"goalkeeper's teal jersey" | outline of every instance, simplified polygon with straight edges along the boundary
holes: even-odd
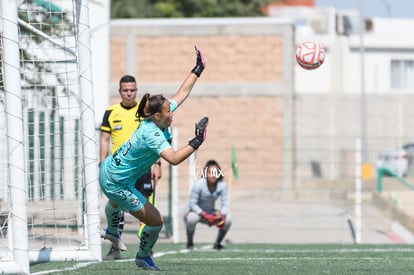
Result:
[[[145,173],[160,156],[161,152],[171,147],[170,141],[171,134],[167,129],[163,131],[153,122],[148,120],[143,120],[128,140],[102,163],[101,170],[105,170],[108,178],[110,178],[113,183],[121,185],[126,185],[133,184],[139,177]],[[171,112],[175,111],[177,107],[177,103],[173,100],[169,99]]]

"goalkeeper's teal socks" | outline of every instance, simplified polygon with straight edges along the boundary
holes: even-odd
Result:
[[[158,239],[159,233],[162,229],[162,225],[156,226],[151,226],[145,225],[140,237],[140,242],[139,249],[136,256],[140,258],[146,257],[149,256],[154,245]]]
[[[112,207],[108,200],[106,204],[105,209],[105,213],[107,221],[107,231],[113,235],[118,237],[119,239],[119,229],[118,229],[120,221],[122,216],[122,212],[120,208],[116,208]]]

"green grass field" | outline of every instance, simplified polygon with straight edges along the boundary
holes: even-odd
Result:
[[[134,262],[134,258],[136,251],[136,245],[128,245],[128,251],[122,253],[123,259],[116,261],[106,261],[98,263],[88,263],[60,262],[35,264],[31,266],[31,274],[114,274],[118,275],[125,274],[194,274],[267,274],[271,275],[278,274],[290,275],[297,274],[347,274],[414,274],[414,248],[410,245],[344,245],[332,244],[317,245],[313,244],[305,245],[279,244],[227,244],[225,250],[217,251],[211,249],[211,244],[198,244],[193,251],[184,250],[184,244],[160,244],[155,245],[155,261],[162,271],[146,271],[137,268]],[[104,246],[104,253],[108,251],[108,246]]]

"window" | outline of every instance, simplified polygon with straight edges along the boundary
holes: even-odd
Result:
[[[412,60],[392,60],[391,63],[391,88],[396,89],[410,89],[414,88],[414,61]]]

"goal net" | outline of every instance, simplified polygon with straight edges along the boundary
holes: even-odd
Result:
[[[90,42],[89,33],[88,0],[1,0],[0,15],[0,144],[0,178],[0,273],[30,273],[30,263],[49,261],[101,261],[101,254],[99,203],[99,193],[97,175],[95,125],[94,121]]]

